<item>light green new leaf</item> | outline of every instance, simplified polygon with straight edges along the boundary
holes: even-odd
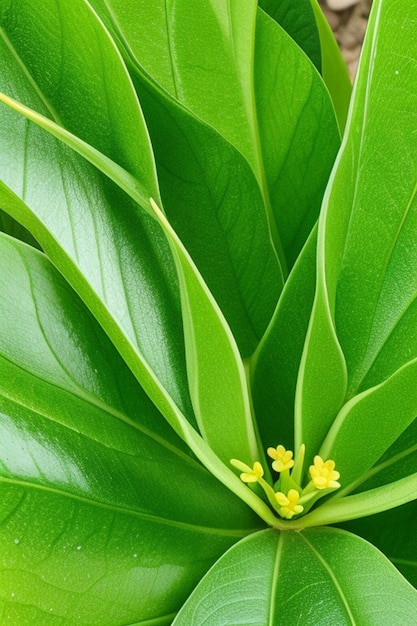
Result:
[[[305,626],[327,626],[331,624],[346,626],[357,624],[369,626],[401,626],[414,624],[417,616],[417,593],[386,558],[377,549],[358,537],[337,529],[325,528],[294,532],[264,531],[246,538],[234,546],[213,566],[186,603],[174,622],[174,626],[196,626],[203,623],[208,626],[226,625],[235,626],[277,626],[283,624],[301,624]]]
[[[207,568],[227,547],[246,534],[257,521],[248,508],[198,463],[145,395],[96,321],[48,260],[34,250],[3,235],[0,239],[0,421],[2,434],[0,444],[1,536],[0,599],[2,618],[21,623],[122,623],[155,619],[155,624],[167,624]]]
[[[371,432],[381,455],[399,435],[397,423],[405,429],[412,419],[412,398],[403,393],[404,388],[414,389],[416,383],[412,361],[417,357],[415,335],[408,312],[414,313],[416,282],[417,273],[415,243],[417,151],[413,137],[417,129],[415,113],[417,106],[417,57],[411,28],[398,37],[409,10],[408,4],[379,0],[374,3],[355,88],[346,134],[325,198],[319,226],[317,291],[315,305],[308,334],[298,390],[298,428],[300,441],[320,443],[345,403],[358,393],[379,385],[399,371],[392,380],[408,379],[397,390],[398,420],[387,417],[395,408],[387,406],[387,414],[376,421],[377,403],[369,414],[365,412],[350,424],[349,447],[351,453],[352,475],[357,474],[367,452]],[[338,447],[335,425],[329,450]],[[377,460],[370,446],[369,466]],[[355,470],[357,449],[362,450]],[[385,411],[381,400],[378,410]],[[380,429],[378,421],[386,425]]]

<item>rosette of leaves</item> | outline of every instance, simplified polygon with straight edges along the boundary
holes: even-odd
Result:
[[[417,81],[416,6],[408,0],[375,0],[353,93],[334,41],[315,0],[153,0],[0,0],[0,283],[1,615],[3,624],[192,625],[409,625],[417,623],[415,503],[417,496],[417,235]]]

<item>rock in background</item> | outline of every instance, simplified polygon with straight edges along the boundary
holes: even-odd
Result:
[[[351,78],[353,79],[357,69],[359,57],[371,6],[373,0],[320,0],[320,3],[338,42],[343,56],[348,67]]]

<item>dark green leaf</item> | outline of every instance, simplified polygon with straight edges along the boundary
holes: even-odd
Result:
[[[242,155],[215,130],[192,115],[151,81],[146,79],[136,65],[132,71],[150,132],[158,166],[158,173],[164,209],[171,223],[193,259],[229,323],[243,357],[251,356],[270,320],[281,290],[283,282],[280,266],[272,245],[261,193],[253,173]]]
[[[410,583],[417,587],[417,503],[413,502],[401,507],[370,517],[345,523],[344,527],[358,534],[371,542],[389,558]]]
[[[260,143],[266,180],[271,204],[271,209],[284,251],[288,267],[291,268],[317,220],[326,184],[340,144],[339,134],[331,100],[321,78],[309,60],[305,57],[284,30],[263,12],[258,11],[254,65],[254,79]],[[289,75],[293,76],[294,80],[288,81]]]
[[[294,407],[297,377],[314,296],[317,229],[314,229],[306,245],[289,276],[270,325],[261,344],[251,360],[251,385],[253,402],[259,429],[266,447],[281,444],[290,449],[294,450]]]
[[[320,72],[321,69],[321,54],[319,34],[311,5],[310,0],[277,0],[259,0],[259,7],[271,16],[294,40],[304,51]]]

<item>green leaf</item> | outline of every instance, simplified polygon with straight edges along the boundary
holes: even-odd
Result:
[[[318,30],[320,39],[322,76],[331,96],[339,126],[341,133],[343,133],[345,129],[350,101],[352,93],[352,87],[347,67],[333,33],[318,1],[319,0],[310,0],[313,11],[315,15]]]
[[[244,157],[216,131],[193,115],[143,74],[138,65],[133,65],[131,70],[147,122],[158,166],[158,174],[164,210],[170,222],[193,259],[226,318],[244,358],[253,353],[271,318],[283,284],[281,269],[272,244],[262,197],[254,175]]]
[[[265,446],[276,446],[279,442],[288,449],[294,450],[294,406],[297,378],[314,297],[317,231],[316,227],[312,233],[292,270],[286,283],[272,320],[264,337],[250,362],[252,400],[258,421],[259,430]]]
[[[320,456],[336,459],[338,468],[342,475],[342,485],[346,487],[369,470],[387,449],[414,420],[417,412],[417,396],[409,391],[414,388],[417,382],[417,359],[408,363],[379,385],[356,396],[350,401],[346,403],[334,421],[320,449]],[[367,442],[366,446],[356,446],[352,460],[352,444],[358,437],[358,431],[362,440]],[[374,432],[377,424],[377,433]]]
[[[367,518],[356,520],[343,524],[344,527],[360,535],[380,549],[407,579],[412,584],[417,587],[417,503],[413,502],[401,507]]]
[[[410,54],[416,56],[411,31],[398,38],[408,8],[404,5],[394,11],[391,3],[382,0],[374,3],[356,83],[346,134],[326,194],[319,225],[317,290],[315,304],[305,349],[298,393],[298,437],[317,450],[334,421],[332,433],[324,447],[325,453],[339,454],[344,439],[343,464],[347,466],[347,454],[351,454],[351,476],[356,478],[366,459],[369,468],[408,425],[415,415],[414,394],[404,394],[404,389],[414,388],[416,382],[414,360],[417,356],[415,336],[409,314],[414,315],[415,281],[409,277],[417,275],[414,237],[417,204],[415,200],[417,155],[412,138],[417,129],[414,113],[416,107],[417,63],[410,62]],[[343,420],[350,432],[348,445],[340,425]],[[384,390],[396,391],[388,403]],[[381,427],[375,422],[378,411],[387,413],[379,419]],[[350,406],[353,418],[347,417]],[[369,446],[370,436],[376,443]],[[366,392],[375,386],[374,394]]]
[[[29,244],[36,248],[39,248],[39,245],[31,234],[23,227],[19,223],[14,220],[6,213],[0,209],[0,231],[8,234]]]
[[[214,565],[195,590],[174,621],[175,626],[194,624],[273,625],[282,623],[315,626],[362,624],[368,626],[400,626],[413,623],[417,612],[417,593],[386,558],[377,549],[358,537],[337,529],[324,528],[298,532],[278,532],[269,530],[249,536],[234,546]]]
[[[176,262],[181,293],[189,387],[194,409],[200,432],[211,448],[226,464],[234,457],[250,465],[261,458],[262,453],[258,446],[251,414],[249,397],[244,367],[233,336],[217,304],[203,281],[191,259],[165,217],[155,203],[151,201],[152,208],[168,239]]]
[[[376,488],[364,491],[354,495],[342,497],[342,492],[336,495],[327,502],[302,518],[301,527],[306,528],[321,525],[338,523],[344,521],[367,516],[400,506],[417,499],[417,472],[400,479]]]
[[[254,82],[260,142],[266,181],[268,187],[272,214],[278,230],[288,266],[292,267],[317,220],[326,184],[340,144],[339,134],[331,100],[322,79],[312,64],[285,31],[262,11],[258,11],[256,27],[256,40],[254,62]],[[294,76],[294,80],[288,81],[288,74]]]
[[[7,149],[8,159],[3,159],[0,166],[0,177],[15,193],[24,197],[25,203],[12,194],[2,183],[1,206],[32,233],[105,327],[134,370],[138,373],[138,353],[145,356],[142,371],[151,368],[182,412],[193,422],[193,413],[189,397],[186,375],[181,314],[175,269],[165,237],[152,218],[148,217],[118,189],[65,146],[2,106],[0,126],[3,144]],[[83,28],[76,19],[66,24],[66,54],[70,54],[71,45],[75,46],[74,55],[78,58],[79,32],[90,33],[113,72],[119,72],[113,79],[118,93],[136,112],[136,118],[123,107],[122,111],[136,128],[129,135],[135,153],[139,149],[151,159],[150,146],[135,94],[125,67],[105,29],[91,11]],[[17,45],[26,46],[25,40],[17,39],[13,51],[2,39],[0,73],[1,85],[41,112],[49,115],[52,106],[51,99],[54,94],[53,108],[61,115],[59,105],[63,107],[58,82],[43,93],[17,57]],[[119,173],[121,186],[134,187],[135,197],[146,205],[154,185],[144,186],[122,168],[59,125],[54,125],[58,133],[71,139],[104,168],[107,174]],[[80,85],[91,78],[91,66],[97,60],[93,46],[88,47],[84,58],[71,71],[79,73]],[[108,108],[105,67],[95,64],[102,69],[96,82],[103,88],[97,89],[98,111],[101,103]],[[59,57],[61,45],[53,26],[58,8],[51,12],[50,45],[55,44],[55,54]],[[160,391],[155,391],[154,374],[147,374],[148,389],[154,398],[161,399]],[[95,119],[94,106],[89,103],[88,108],[93,133]],[[99,117],[100,124],[108,123],[107,134],[112,134],[112,120]],[[155,351],[155,342],[161,340],[164,348]],[[74,109],[74,125],[81,111]],[[38,121],[42,116],[31,111]],[[45,125],[54,123],[44,118]]]
[[[26,102],[22,89],[25,82],[38,96],[46,115],[105,154],[139,179],[150,195],[158,195],[158,189],[152,152],[146,128],[136,95],[119,52],[97,16],[86,1],[68,0],[58,3],[53,0],[44,0],[41,7],[27,0],[2,0],[0,4],[0,37],[2,44],[14,61],[15,67],[8,61],[6,66],[2,62],[1,80],[2,90],[12,96],[20,93],[24,102],[30,105],[34,97],[28,93],[30,100]]]
[[[311,5],[309,0],[298,0],[296,3],[292,0],[282,0],[278,2],[275,0],[259,0],[258,5],[284,29],[304,51],[314,64],[319,72],[321,68],[321,57],[320,42],[318,30]]]
[[[165,4],[155,2],[150,6],[131,2],[127,8],[126,2],[95,0],[94,4],[124,49],[126,56],[133,65],[149,76],[198,117],[206,121],[239,150],[251,166],[260,186],[273,240],[285,274],[287,262],[291,266],[311,229],[317,216],[324,188],[339,141],[332,105],[327,92],[313,65],[289,36],[260,10],[254,13],[252,2],[243,11],[237,10],[233,1],[201,2],[192,6],[169,5],[167,15]],[[281,69],[288,66],[296,72],[297,78],[292,84]],[[284,259],[281,247],[281,227],[288,247],[288,259]],[[289,219],[287,208],[290,204],[294,207]],[[327,128],[326,138],[322,132],[323,125]],[[199,28],[204,21],[205,29]]]
[[[17,623],[128,623],[156,619],[155,623],[168,623],[206,569],[227,548],[257,525],[249,509],[196,461],[144,393],[96,321],[53,266],[42,254],[1,234],[0,239],[0,347],[0,416],[2,436],[0,443],[0,531],[2,550],[0,581],[2,616]]]
[[[370,470],[367,472],[350,487],[348,492],[360,492],[371,488],[378,487],[387,483],[409,476],[415,472],[417,457],[417,421],[415,418],[412,423],[401,435]]]

